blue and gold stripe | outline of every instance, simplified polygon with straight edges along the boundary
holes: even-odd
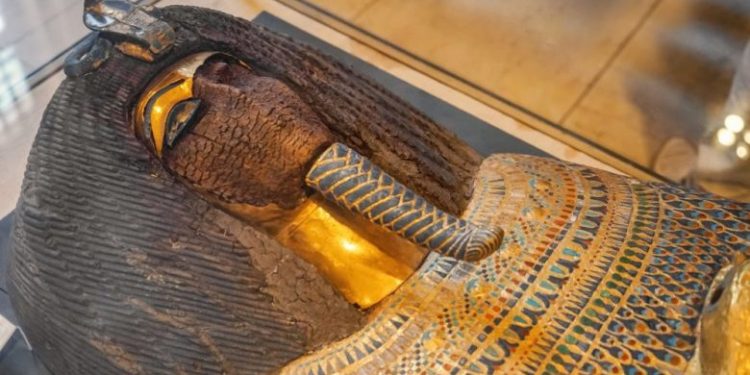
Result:
[[[323,197],[349,210],[359,213],[372,222],[386,228],[419,245],[443,255],[462,260],[473,261],[485,258],[500,246],[504,232],[499,228],[483,228],[444,212],[387,174],[369,160],[343,144],[335,143],[322,153],[311,168],[306,177],[306,184],[320,193]]]

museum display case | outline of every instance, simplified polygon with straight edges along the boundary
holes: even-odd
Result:
[[[86,0],[83,7],[83,25],[92,32],[25,78],[11,107],[31,112],[8,124],[33,123],[17,137],[35,140],[0,154],[8,175],[1,185],[16,209],[0,222],[0,350],[0,372],[32,374],[197,374],[640,373],[737,374],[750,371],[750,204],[742,202],[747,74],[741,57],[727,79],[708,82],[724,99],[665,108],[660,121],[628,118],[635,97],[649,107],[670,96],[619,65],[655,23],[687,19],[687,14],[720,17],[724,8],[649,1],[592,6],[585,10],[551,1],[501,7],[456,1],[461,12],[440,13],[453,3],[425,1],[413,24],[402,26],[385,0],[369,2],[237,1],[144,3],[119,0]],[[433,26],[470,19],[478,26],[451,35],[457,24],[430,35],[432,45],[415,42]],[[706,111],[699,129],[670,128],[671,120],[698,109]],[[496,60],[486,47],[518,43],[523,32],[529,45],[516,47],[515,59]],[[616,23],[598,22],[602,34],[576,40],[571,29],[585,30],[608,12],[622,15]],[[635,85],[629,101],[606,89],[613,76]],[[605,135],[595,114],[607,110],[618,137]],[[475,31],[488,19],[508,21],[488,36]],[[575,46],[579,67],[565,54],[554,61],[544,55]],[[28,162],[6,163],[16,153],[28,153]],[[738,195],[734,199],[704,191],[708,187]],[[23,183],[13,187],[14,169],[23,171]],[[391,24],[366,20],[386,16]],[[412,2],[398,8],[412,14]]]

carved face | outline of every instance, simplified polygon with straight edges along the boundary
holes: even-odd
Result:
[[[439,209],[430,202],[389,175],[377,165],[343,144],[335,142],[332,134],[315,113],[290,87],[280,80],[262,75],[229,56],[201,54],[188,59],[156,79],[141,99],[136,109],[136,130],[168,168],[195,189],[223,202],[246,204],[257,207],[273,204],[286,209],[294,208],[306,198],[308,188],[320,192],[326,199],[426,248],[460,259],[478,260],[488,255],[499,247],[503,231],[499,228],[480,228]]]
[[[314,112],[289,86],[277,79],[261,75],[236,60],[224,55],[208,56],[204,54],[186,60],[181,67],[171,70],[150,88],[148,98],[138,111],[143,117],[141,133],[151,144],[153,150],[170,170],[197,190],[224,202],[250,204],[254,206],[278,205],[283,208],[292,208],[306,197],[304,177],[314,158],[333,142],[333,137]]]

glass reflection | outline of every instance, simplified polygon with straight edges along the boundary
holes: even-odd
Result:
[[[750,44],[748,42],[736,71],[724,110],[725,115],[719,126],[711,127],[699,149],[699,155],[696,174],[700,184],[706,184],[710,185],[714,183],[732,184],[736,186],[723,189],[722,193],[732,196],[733,192],[743,194],[750,189],[750,129],[746,129],[746,124],[750,115]]]
[[[20,116],[30,111],[33,106],[33,100],[21,100],[29,90],[22,64],[18,58],[13,47],[6,47],[0,51],[0,145],[7,145],[11,143],[21,131],[18,126],[14,126],[17,122]]]

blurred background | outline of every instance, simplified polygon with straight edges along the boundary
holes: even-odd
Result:
[[[749,100],[750,82],[750,0],[277,0],[294,9],[492,107],[530,127],[537,129],[634,177],[677,182],[701,187],[739,200],[750,200]],[[23,130],[39,118],[31,115],[46,103],[36,103],[33,95],[24,94],[46,83],[52,90],[64,55],[87,33],[81,22],[82,0],[0,0],[0,161],[25,159],[31,134]],[[17,167],[0,164],[10,174],[22,174],[23,166]],[[198,1],[190,4],[212,7],[213,0]],[[252,0],[234,0],[252,4]]]

